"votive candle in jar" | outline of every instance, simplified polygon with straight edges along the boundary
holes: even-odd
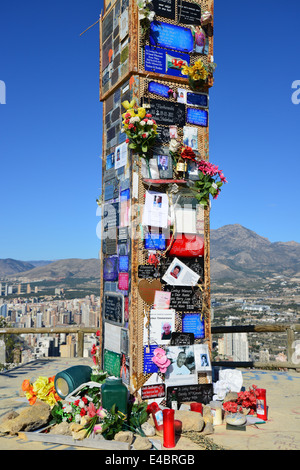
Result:
[[[198,412],[202,414],[203,414],[203,407],[201,403],[200,403],[194,402],[196,403],[191,403],[190,408],[191,411]]]
[[[266,390],[264,389],[256,389],[257,394],[256,399],[256,411],[257,417],[258,417],[263,420],[267,420],[267,411],[266,394]]]

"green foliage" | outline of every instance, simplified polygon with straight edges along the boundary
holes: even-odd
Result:
[[[126,415],[125,415],[119,411],[116,410],[116,405],[114,404],[110,411],[107,414],[105,418],[103,418],[102,430],[102,434],[105,439],[108,440],[113,440],[115,435],[119,432],[122,431],[124,424],[125,419],[126,421]]]

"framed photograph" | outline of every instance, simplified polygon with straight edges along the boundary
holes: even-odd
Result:
[[[194,127],[186,126],[184,126],[183,131],[183,143],[194,150],[198,150],[198,129]]]
[[[166,375],[166,381],[171,382],[190,383],[194,383],[196,380],[196,368],[194,350],[194,345],[181,345],[179,346],[166,346],[166,356],[170,359],[171,363],[167,370]]]
[[[194,345],[194,350],[195,358],[196,370],[201,372],[202,371],[211,371],[212,369],[209,352],[208,345],[206,344],[198,344]]]
[[[173,169],[171,157],[169,155],[161,154],[163,155],[158,155],[156,156],[159,173],[161,179],[171,179],[173,176]]]

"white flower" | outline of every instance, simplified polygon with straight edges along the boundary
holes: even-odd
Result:
[[[71,405],[69,405],[71,404],[67,405],[64,407],[64,411],[67,413],[71,413],[73,409]]]
[[[84,408],[85,406],[84,402],[81,400],[80,400],[78,405],[80,408]]]
[[[147,125],[151,125],[150,126],[154,124],[153,120],[148,120]]]
[[[130,123],[132,124],[136,122],[140,122],[140,118],[137,116],[133,116],[135,117],[130,118]]]
[[[80,423],[81,419],[81,418],[80,414],[76,414],[75,417],[75,421],[76,423]]]
[[[212,183],[212,188],[216,189],[217,191],[218,187],[216,184],[217,183]]]
[[[140,20],[141,20],[145,18],[146,18],[146,14],[145,10],[140,10],[138,14],[139,21]]]
[[[148,16],[148,18],[150,21],[154,21],[153,20],[155,16],[155,12],[153,11],[151,11]]]
[[[175,139],[171,139],[169,146],[169,149],[170,151],[175,153],[178,149],[180,147],[180,143]]]
[[[141,121],[140,124],[141,126],[145,126],[146,124],[146,122],[145,121]]]

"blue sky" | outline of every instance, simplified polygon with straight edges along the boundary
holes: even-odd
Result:
[[[12,258],[24,260],[97,257],[100,243],[95,232],[98,221],[96,199],[100,193],[101,173],[102,108],[98,98],[99,46],[97,25],[80,37],[80,33],[98,20],[103,4],[98,0],[54,0],[48,3],[32,0],[25,2],[18,0],[2,4],[0,20],[0,79],[6,83],[6,105],[0,105],[0,187],[1,193],[0,258]],[[288,0],[284,5],[278,0],[215,0],[215,85],[210,94],[210,160],[222,168],[229,182],[224,188],[218,200],[212,202],[211,221],[212,230],[227,224],[238,223],[273,241],[300,241],[298,180],[299,168],[299,142],[300,106],[292,103],[292,82],[300,79],[298,22],[300,15],[299,0]]]

